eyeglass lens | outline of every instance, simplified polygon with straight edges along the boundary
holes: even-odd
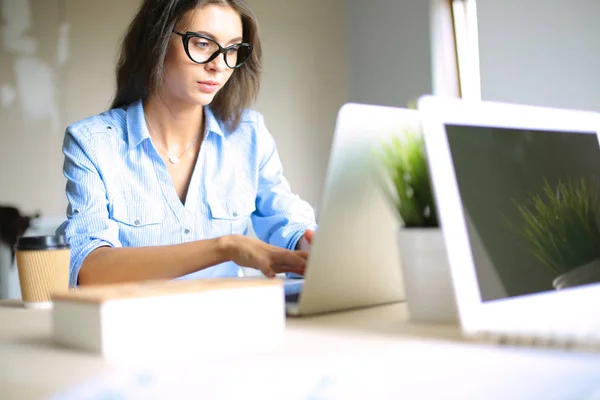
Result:
[[[194,36],[190,36],[188,42],[188,51],[190,56],[195,62],[202,63],[206,62],[214,53],[219,51],[219,46],[213,41],[206,38]],[[250,47],[244,44],[230,46],[224,53],[226,64],[231,68],[237,67],[244,63],[248,58],[250,54]]]

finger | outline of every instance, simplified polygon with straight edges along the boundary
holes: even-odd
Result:
[[[306,260],[308,259],[309,255],[309,253],[305,251],[295,251],[295,255],[296,254]]]
[[[305,268],[307,258],[300,254],[298,254],[302,252],[290,251],[285,250],[272,253],[272,264],[277,265],[285,265],[289,267],[298,268]]]
[[[292,273],[304,276],[306,269],[307,268],[297,268],[291,267],[284,265],[276,265],[272,267],[276,273]]]
[[[310,230],[306,230],[304,234],[304,236],[308,244],[312,244],[313,238],[314,240],[315,232],[316,231]]]
[[[276,273],[272,267],[271,264],[267,258],[264,258],[257,262],[257,264],[256,268],[262,272],[267,278],[275,278]]]
[[[277,272],[272,268],[269,268],[265,270],[261,270],[261,271],[266,277],[271,279],[276,277]]]

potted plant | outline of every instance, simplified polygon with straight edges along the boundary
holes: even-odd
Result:
[[[401,228],[398,235],[400,253],[406,298],[411,318],[419,322],[453,323],[457,321],[456,303],[443,235],[440,227],[427,162],[424,138],[419,128],[405,128],[393,137],[388,143],[384,143],[381,156],[384,180],[384,190],[395,209],[400,220]]]
[[[542,194],[530,194],[524,204],[515,203],[520,216],[519,224],[510,224],[516,233],[527,243],[533,255],[557,275],[552,284],[556,290],[587,284],[600,282],[600,229],[598,225],[600,221],[600,185],[597,180],[580,178],[575,182],[569,179],[566,183],[560,180],[554,186],[544,179]]]

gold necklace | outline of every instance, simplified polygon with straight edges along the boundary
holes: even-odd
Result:
[[[171,154],[169,150],[164,146],[160,143],[159,142],[160,145],[166,153],[169,161],[173,164],[178,164],[183,156],[187,153],[187,152],[198,140],[200,136],[199,134],[185,149],[179,156]],[[154,133],[154,129],[149,121],[145,115],[145,119],[147,124],[150,129],[150,134]]]

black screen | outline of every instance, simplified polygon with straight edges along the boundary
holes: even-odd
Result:
[[[446,125],[447,134],[466,221],[482,299],[486,301],[515,296],[568,288],[599,281],[600,276],[600,247],[600,233],[598,226],[600,211],[600,153],[596,134],[520,130],[501,128]]]

